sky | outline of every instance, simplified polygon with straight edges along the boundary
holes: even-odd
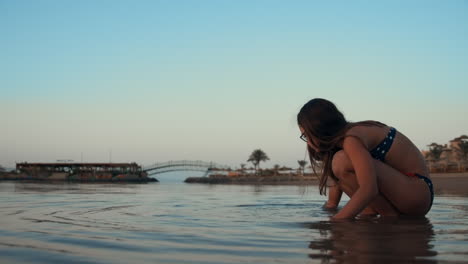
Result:
[[[143,166],[171,160],[203,160],[238,167],[247,160],[253,149],[262,149],[271,159],[260,167],[270,167],[276,164],[297,167],[297,161],[305,158],[305,143],[300,141],[296,118],[299,109],[310,99],[320,97],[333,101],[349,121],[377,120],[395,127],[411,139],[421,150],[434,141],[444,145],[452,139],[468,132],[468,0],[440,1],[207,1],[203,0],[183,1],[124,1],[108,0],[92,1],[0,0],[0,165],[13,168],[16,162],[53,162],[63,159],[88,162],[137,162]]]

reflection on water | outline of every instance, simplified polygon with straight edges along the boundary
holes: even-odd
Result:
[[[19,181],[14,183],[13,188],[6,184],[0,184],[0,191],[11,191],[19,193],[29,193],[33,192],[40,193],[48,193],[61,192],[82,194],[91,193],[89,194],[103,193],[107,193],[111,194],[116,192],[119,193],[125,192],[126,193],[134,193],[136,192],[131,190],[138,190],[140,184],[148,184],[146,183],[85,183],[75,184],[61,181],[44,183],[35,181],[27,182],[29,181]]]
[[[292,186],[272,186],[192,185],[180,183],[138,184],[86,184],[15,182],[0,182],[0,263],[217,263],[415,263],[463,263],[468,256],[468,198],[455,196],[436,196],[433,208],[425,219],[363,219],[350,222],[330,222],[329,218],[334,212],[325,211],[321,208],[325,198],[317,194],[316,187]]]
[[[431,242],[434,237],[434,233],[433,226],[427,218],[421,219],[386,219],[364,220],[337,222],[321,222],[310,224],[309,229],[318,230],[321,238],[310,242],[309,247],[319,252],[310,254],[309,255],[311,259],[320,259],[322,263],[327,263],[332,259],[337,263],[413,263],[418,260],[427,263],[437,263],[437,261],[426,258],[438,255],[433,249]]]

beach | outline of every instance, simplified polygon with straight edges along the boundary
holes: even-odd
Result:
[[[299,175],[294,175],[290,176],[286,175],[270,176],[262,176],[248,175],[232,177],[221,175],[213,175],[209,177],[190,177],[186,179],[186,183],[222,184],[263,185],[318,185],[318,179],[314,176],[308,176],[304,177]],[[462,173],[435,173],[429,174],[434,184],[434,190],[436,194],[453,194],[468,195],[468,172]]]
[[[433,182],[435,194],[447,194],[462,195],[464,196],[468,195],[468,172],[463,173],[435,173],[430,175]]]

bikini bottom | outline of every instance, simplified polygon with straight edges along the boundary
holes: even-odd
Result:
[[[430,191],[431,197],[431,201],[429,209],[431,208],[433,203],[434,197],[434,192],[432,180],[427,177],[416,173],[405,173],[405,175],[412,177],[417,177],[422,180],[426,183]]]

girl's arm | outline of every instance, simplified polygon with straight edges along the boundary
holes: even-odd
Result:
[[[333,219],[342,219],[353,218],[365,208],[378,194],[377,178],[373,160],[368,151],[359,138],[352,136],[344,138],[343,149],[350,159],[355,172],[357,182],[359,187],[352,196],[348,203],[344,206],[342,210],[333,217]]]
[[[328,201],[325,203],[324,208],[329,209],[335,209],[338,205],[341,199],[342,194],[342,190],[340,188],[337,184],[334,185],[329,187],[328,194]]]

